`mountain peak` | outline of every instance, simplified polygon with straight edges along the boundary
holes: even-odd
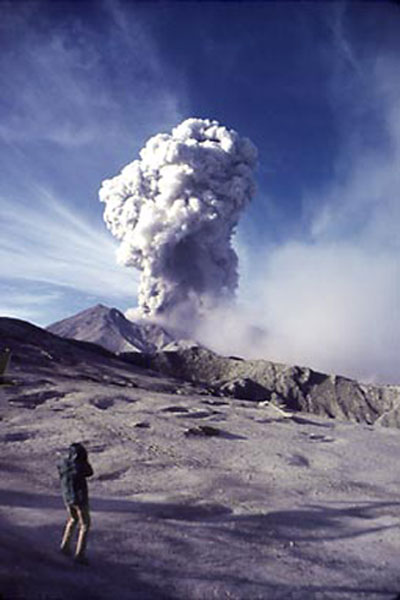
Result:
[[[120,310],[98,304],[74,315],[48,326],[47,330],[62,337],[87,341],[98,344],[115,353],[126,352],[140,352],[153,353],[174,341],[173,336],[162,327],[154,323],[143,321],[133,322],[128,320]]]

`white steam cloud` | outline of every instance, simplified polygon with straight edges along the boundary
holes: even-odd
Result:
[[[174,128],[170,134],[158,134],[151,138],[140,152],[140,158],[125,166],[119,175],[103,182],[99,195],[101,201],[105,203],[104,219],[112,234],[121,242],[117,253],[118,263],[137,268],[141,273],[138,299],[140,314],[145,317],[167,317],[177,323],[196,321],[208,308],[214,308],[224,301],[233,297],[238,284],[237,257],[231,242],[240,215],[254,193],[253,171],[256,163],[256,149],[251,142],[213,120],[190,118]]]

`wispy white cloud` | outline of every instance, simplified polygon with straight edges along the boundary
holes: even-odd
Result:
[[[154,123],[156,129],[166,122],[170,125],[181,117],[178,96],[163,76],[162,60],[152,39],[136,16],[134,7],[124,8],[116,3],[98,4],[93,16],[103,17],[101,41],[94,25],[77,12],[71,13],[66,21],[51,19],[46,11],[46,3],[33,2],[29,11],[25,2],[7,5],[4,11],[8,28],[4,27],[0,58],[0,72],[2,83],[3,108],[0,119],[0,140],[10,143],[37,141],[48,141],[62,146],[78,148],[93,143],[115,143],[118,138],[126,133],[126,127],[134,126],[137,135],[146,130],[146,125]],[[22,12],[26,19],[18,18]]]
[[[74,213],[52,195],[48,190],[38,187],[30,190],[32,204],[27,206],[5,198],[0,199],[2,207],[2,217],[0,245],[1,276],[10,281],[34,281],[73,289],[82,293],[119,299],[134,297],[136,288],[136,274],[117,266],[115,260],[115,245],[101,223],[93,225],[84,220],[78,213]]]
[[[353,75],[362,75],[362,68],[358,59],[357,58],[351,43],[346,33],[345,24],[347,5],[347,1],[333,2],[328,6],[328,10],[326,14],[326,25],[331,31],[335,48],[339,56],[339,61],[336,56],[334,59],[336,67],[340,70],[350,67],[353,71]]]
[[[49,324],[49,318],[45,316],[49,306],[57,304],[61,298],[61,294],[53,290],[48,292],[39,291],[33,292],[24,292],[23,285],[1,285],[0,317],[4,316],[21,319],[40,324],[45,325]]]

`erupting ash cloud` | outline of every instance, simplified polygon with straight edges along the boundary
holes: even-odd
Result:
[[[103,182],[99,194],[101,201],[105,203],[104,219],[112,234],[121,241],[117,256],[119,263],[137,268],[141,273],[139,292],[139,308],[142,315],[148,317],[164,316],[196,320],[207,308],[215,307],[223,300],[232,298],[238,283],[237,257],[231,245],[231,240],[241,213],[254,193],[253,171],[256,163],[257,151],[249,139],[240,137],[235,131],[227,129],[214,120],[190,118],[174,128],[170,134],[159,134],[149,139],[140,153],[140,158],[125,166],[119,175]]]

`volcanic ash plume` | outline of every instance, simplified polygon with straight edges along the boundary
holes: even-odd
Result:
[[[237,257],[231,246],[231,240],[241,212],[254,194],[253,170],[256,162],[256,149],[248,139],[239,137],[237,133],[222,126],[216,121],[189,118],[172,130],[172,134],[158,134],[151,138],[140,152],[140,158],[125,166],[119,175],[103,182],[99,195],[101,201],[105,203],[104,219],[112,234],[121,241],[117,256],[119,263],[140,269],[139,308],[144,317],[171,316],[194,319],[207,308],[218,305],[221,300],[232,298],[238,281],[237,268]]]

